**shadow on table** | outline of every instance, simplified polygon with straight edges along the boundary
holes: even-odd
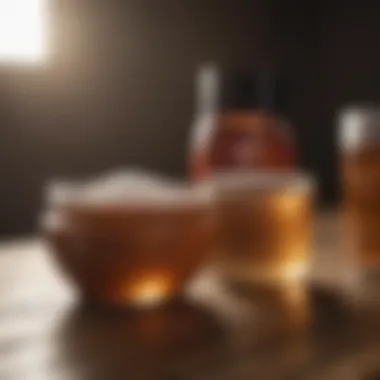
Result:
[[[128,379],[141,380],[231,379],[241,367],[250,375],[271,372],[302,376],[328,364],[336,362],[341,356],[357,349],[362,340],[362,334],[357,327],[358,323],[350,303],[338,292],[316,285],[308,285],[304,287],[297,286],[284,289],[230,288],[238,302],[235,308],[226,303],[224,297],[219,304],[204,303],[202,307],[185,301],[178,301],[164,308],[147,311],[120,311],[87,306],[78,307],[71,312],[62,325],[60,341],[66,366],[76,373],[75,379],[108,380]],[[221,322],[220,316],[226,317],[225,313],[230,314],[233,327]]]
[[[214,316],[201,308],[184,301],[177,301],[166,307],[150,311],[114,310],[108,310],[90,306],[79,306],[72,311],[64,322],[61,331],[62,347],[66,363],[78,373],[81,374],[80,379],[135,379],[170,379],[185,378],[186,374],[191,372],[196,363],[198,368],[203,365],[207,366],[214,360],[213,355],[223,338],[222,328]]]
[[[292,332],[300,328],[302,332],[318,336],[329,335],[349,331],[353,318],[354,306],[350,298],[343,294],[339,290],[316,283],[297,283],[284,286],[250,286],[246,284],[229,282],[229,286],[237,296],[244,298],[248,302],[255,303],[268,323],[271,322],[273,326],[281,327]]]

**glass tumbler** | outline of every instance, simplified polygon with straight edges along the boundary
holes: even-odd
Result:
[[[345,233],[344,243],[346,252],[351,255],[356,263],[368,273],[377,273],[380,267],[380,108],[368,106],[358,106],[344,109],[339,115],[338,138],[340,154],[342,191],[343,195],[342,209],[344,217]]]
[[[312,238],[314,211],[314,183],[308,175],[300,173],[263,173],[258,172],[246,174],[232,174],[218,180],[217,211],[220,223],[218,233],[218,247],[220,255],[220,267],[228,278],[236,282],[250,282],[260,284],[286,284],[301,279],[306,275],[310,260],[310,245]]]

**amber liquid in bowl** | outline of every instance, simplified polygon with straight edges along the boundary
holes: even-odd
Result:
[[[188,281],[203,262],[212,247],[214,226],[213,214],[210,206],[185,204],[171,207],[130,206],[91,208],[80,207],[61,210],[65,223],[58,229],[47,231],[55,255],[61,265],[87,298],[114,304],[148,306],[162,303],[180,295]]]

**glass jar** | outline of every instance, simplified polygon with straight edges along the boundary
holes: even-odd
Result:
[[[276,170],[293,170],[296,164],[295,146],[291,128],[288,121],[284,115],[285,102],[282,83],[279,79],[271,75],[250,70],[244,71],[221,72],[211,65],[201,68],[198,74],[198,100],[197,113],[191,133],[189,160],[190,177],[195,180],[204,179],[217,172],[234,169]]]
[[[339,114],[338,139],[340,154],[342,191],[343,195],[343,202],[342,207],[344,216],[345,234],[344,245],[347,252],[369,273],[375,273],[377,278],[380,267],[380,236],[379,232],[380,222],[380,107],[360,105],[345,108]]]

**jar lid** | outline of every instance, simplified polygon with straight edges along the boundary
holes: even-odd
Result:
[[[202,75],[198,75],[199,81],[198,85],[201,92],[209,78],[212,84],[211,88],[214,92],[215,101],[217,108],[225,110],[229,109],[238,110],[268,110],[280,113],[285,113],[287,106],[287,91],[284,79],[272,71],[256,70],[251,68],[235,70],[225,70],[212,66],[208,66],[206,71],[204,66],[201,70]],[[210,86],[206,87],[210,92]],[[207,94],[209,99],[211,94]]]

